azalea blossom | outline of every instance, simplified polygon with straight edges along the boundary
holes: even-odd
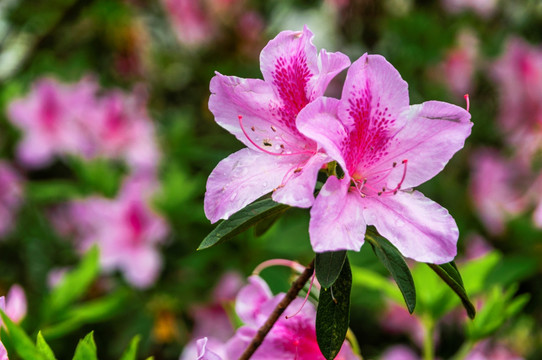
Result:
[[[526,164],[530,163],[536,153],[542,149],[542,48],[533,46],[518,38],[512,38],[507,41],[504,55],[496,61],[493,67],[493,74],[498,85],[499,95],[499,122],[508,143],[517,149],[520,160]]]
[[[505,222],[518,215],[526,210],[528,203],[524,195],[522,183],[529,177],[529,170],[522,166],[521,161],[508,160],[501,156],[496,150],[484,149],[480,149],[472,156],[472,172],[470,188],[471,197],[481,219],[484,224],[490,233],[495,235],[502,234],[505,229]]]
[[[343,250],[359,250],[363,243],[367,224],[375,226],[379,233],[395,245],[403,255],[418,261],[434,263],[450,262],[455,257],[458,232],[457,225],[446,209],[412,188],[430,179],[440,172],[453,155],[462,147],[471,130],[470,114],[460,107],[443,102],[431,101],[409,107],[408,85],[400,76],[396,69],[381,56],[365,54],[349,68],[341,100],[323,97],[306,106],[297,116],[297,126],[300,132],[320,145],[340,166],[345,176],[330,176],[321,190],[312,208],[309,229],[312,246],[315,252]]]
[[[408,347],[404,345],[398,345],[391,347],[384,352],[380,358],[382,360],[420,360],[421,358],[415,351]]]
[[[79,247],[84,251],[96,243],[100,250],[100,261],[102,267],[107,273],[117,269],[123,272],[128,282],[137,287],[144,288],[148,287],[156,281],[162,266],[162,260],[157,246],[164,241],[168,231],[166,222],[150,208],[149,201],[156,187],[154,180],[144,177],[132,177],[125,181],[116,199],[109,199],[95,196],[84,200],[76,201],[69,206],[69,214],[75,225],[78,237]]]
[[[238,359],[276,306],[282,300],[284,293],[273,296],[267,284],[259,276],[251,276],[247,285],[238,294],[235,306],[236,313],[244,324],[229,341],[221,345],[207,343],[207,339],[201,339],[198,343],[198,359],[209,360],[229,360]],[[297,298],[287,307],[286,312],[301,309],[295,316],[279,318],[251,358],[257,360],[295,359],[300,360],[323,360],[324,358],[319,349],[316,338],[315,324],[316,310],[310,302],[304,303],[303,298]],[[349,344],[346,340],[335,360],[359,360],[358,356],[354,354]],[[227,355],[219,356],[220,352]]]
[[[8,162],[0,161],[0,236],[6,235],[12,228],[15,222],[15,216],[23,201],[23,182],[22,178],[19,174]]]
[[[163,0],[165,8],[169,17],[179,42],[189,47],[195,47],[203,45],[209,42],[214,36],[216,30],[208,14],[204,10],[202,0]]]
[[[293,206],[310,207],[314,200],[313,194],[318,171],[329,159],[325,153],[319,151],[317,143],[303,135],[296,129],[296,116],[305,106],[324,94],[325,89],[333,77],[348,66],[350,62],[344,54],[321,51],[319,55],[312,41],[313,34],[306,26],[301,32],[283,31],[267,44],[260,54],[260,65],[264,80],[256,79],[244,79],[217,73],[211,81],[209,107],[217,123],[234,135],[248,147],[231,155],[220,162],[209,176],[204,204],[205,213],[212,223],[226,218],[261,196],[273,191],[272,198],[276,201]]]
[[[27,311],[27,302],[25,294],[23,289],[20,285],[14,284],[10,289],[7,294],[5,298],[5,308],[2,309],[6,314],[13,322],[18,323],[22,321],[26,315]]]

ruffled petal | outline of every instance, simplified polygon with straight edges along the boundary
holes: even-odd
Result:
[[[275,156],[257,152],[250,149],[242,149],[221,161],[209,176],[207,183],[207,189],[204,201],[204,208],[206,216],[214,223],[220,219],[226,219],[230,216],[255,200],[279,187],[291,172],[307,159],[307,155],[291,156]]]
[[[417,186],[431,179],[441,171],[456,152],[463,148],[466,138],[470,135],[472,126],[470,114],[462,108],[448,103],[436,101],[429,101],[418,105],[413,105],[401,115],[406,121],[405,125],[397,134],[392,145],[388,148],[386,157],[382,160],[388,164],[394,162],[399,163],[404,160],[408,160],[408,166],[404,180],[401,188],[408,188]],[[388,187],[395,186],[400,180],[401,172],[395,171],[388,179]]]
[[[333,176],[330,176],[317,197],[311,210],[311,218],[309,226],[309,231],[312,247],[315,252],[320,252],[344,250],[352,250],[359,251],[364,241],[366,225],[362,212],[361,196],[357,193],[353,191],[349,191],[350,184],[350,180],[347,178],[340,180]]]
[[[338,74],[345,69],[351,64],[350,59],[346,55],[339,52],[329,53],[324,49],[320,50],[319,63],[319,74],[311,80],[312,96],[311,94],[310,99],[315,99],[324,95],[326,89],[330,81]]]
[[[343,144],[348,135],[344,126],[337,117],[337,112],[339,101],[333,98],[321,97],[308,105],[298,114],[297,121],[297,127],[302,134],[315,141],[332,159],[337,161],[343,168],[346,168],[345,161],[343,157]]]
[[[201,339],[197,340],[196,347],[197,345],[197,360],[223,360],[222,358],[215,353],[209,349],[207,348],[207,344],[208,340],[206,337]]]
[[[417,191],[409,192],[400,191],[395,195],[376,197],[368,197],[363,199],[364,208],[363,215],[368,225],[374,225],[380,234],[389,240],[405,256],[420,262],[440,264],[452,261],[457,253],[456,247],[459,233],[458,228],[454,220],[447,210]]]

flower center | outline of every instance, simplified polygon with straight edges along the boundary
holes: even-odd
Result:
[[[408,160],[404,159],[401,163],[403,166],[403,170],[401,178],[394,188],[390,188],[385,185],[381,186],[395,168],[397,168],[397,162],[393,162],[391,167],[362,176],[361,174],[356,173],[352,176],[351,187],[360,194],[362,198],[369,196],[395,195],[401,188],[406,176]]]

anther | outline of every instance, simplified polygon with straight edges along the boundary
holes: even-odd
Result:
[[[276,128],[272,125],[271,126],[271,130],[274,132],[276,132]]]
[[[263,142],[264,146],[268,146],[268,147],[272,146],[272,143],[268,140],[267,139],[263,140]]]
[[[397,166],[397,162],[393,162],[393,165],[391,165],[395,168]]]
[[[251,129],[254,133],[255,131],[255,127],[253,126],[251,126]]]
[[[294,170],[294,173],[298,173],[302,171],[302,168],[298,168]]]

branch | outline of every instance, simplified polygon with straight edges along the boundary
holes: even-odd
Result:
[[[314,271],[314,258],[310,263],[296,280],[283,298],[273,311],[265,323],[260,328],[255,336],[249,345],[239,359],[240,360],[248,360],[258,348],[275,323],[293,300],[296,299],[297,295],[312,275]]]

